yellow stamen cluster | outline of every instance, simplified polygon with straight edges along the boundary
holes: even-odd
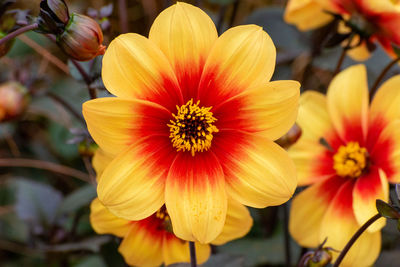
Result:
[[[333,167],[338,175],[344,177],[348,177],[355,178],[359,177],[367,166],[368,160],[368,154],[366,148],[362,147],[361,148],[357,142],[350,142],[345,146],[340,146],[337,152],[333,157],[334,163]]]
[[[193,103],[193,98],[185,104],[181,106],[177,106],[177,115],[173,114],[174,120],[170,120],[171,124],[168,124],[170,131],[170,136],[172,144],[178,151],[190,151],[193,157],[196,152],[201,152],[206,151],[210,148],[214,133],[219,131],[213,123],[217,120],[210,111],[212,107],[199,107],[200,101]]]

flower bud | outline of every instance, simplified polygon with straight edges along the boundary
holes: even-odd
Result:
[[[332,253],[329,248],[322,248],[324,249],[317,250],[309,260],[307,266],[310,267],[322,267],[326,266],[331,262],[332,258]]]
[[[71,14],[70,20],[63,33],[59,34],[57,37],[57,42],[63,51],[71,57],[77,60],[82,61],[86,61],[92,59],[97,56],[104,54],[105,50],[105,46],[102,45],[103,40],[103,36],[102,31],[99,25],[96,21],[89,17],[79,14]]]
[[[39,30],[41,32],[49,33],[58,34],[64,31],[65,26],[69,23],[69,15],[68,8],[64,0],[42,0],[40,4],[40,14],[38,18]]]
[[[276,141],[277,144],[284,148],[288,148],[292,145],[296,143],[299,138],[301,137],[302,131],[300,127],[296,124],[294,124],[290,130],[283,136],[277,140]]]
[[[7,121],[15,118],[22,114],[25,110],[29,102],[29,97],[27,89],[18,82],[7,82],[0,85],[0,122]]]

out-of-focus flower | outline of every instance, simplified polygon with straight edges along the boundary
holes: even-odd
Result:
[[[361,46],[350,50],[350,56],[357,60],[365,60],[369,55],[368,47],[367,43],[378,41],[389,54],[394,55],[394,51],[392,45],[400,45],[400,31],[398,31],[400,24],[400,2],[391,0],[367,0],[363,1],[355,0],[289,0],[284,17],[287,23],[295,24],[300,30],[308,30],[318,28],[330,22],[334,17],[326,11],[341,15],[347,21],[346,26],[342,25],[338,28],[342,32],[349,31],[349,27],[359,34],[352,40],[352,45],[356,45],[361,40]]]
[[[57,36],[57,44],[70,56],[75,59],[80,61],[84,61],[89,60],[99,55],[104,54],[106,47],[102,45],[103,40],[103,36],[102,31],[98,23],[91,18],[84,15],[78,14],[72,14],[70,20],[63,33]]]
[[[291,197],[296,187],[297,181],[294,165],[285,151],[273,142],[289,130],[296,118],[300,84],[294,81],[270,81],[275,66],[276,52],[274,45],[268,34],[256,25],[239,26],[228,30],[218,38],[216,29],[212,21],[201,9],[185,3],[177,3],[160,14],[152,25],[148,39],[137,34],[124,34],[112,41],[103,59],[102,77],[107,90],[118,97],[94,99],[83,104],[83,112],[89,131],[96,142],[104,151],[116,157],[105,170],[98,185],[98,195],[101,202],[115,215],[130,220],[140,220],[153,214],[165,204],[176,236],[182,239],[210,243],[221,233],[225,222],[229,197],[245,205],[260,208],[284,203]]]
[[[399,182],[400,172],[400,109],[400,76],[396,76],[385,82],[375,96],[370,106],[365,65],[357,65],[344,70],[335,77],[328,88],[327,96],[311,91],[304,93],[300,99],[300,107],[297,123],[302,128],[303,134],[297,143],[288,150],[296,165],[298,173],[299,185],[312,185],[293,199],[290,216],[290,231],[295,240],[305,247],[315,247],[327,237],[327,245],[337,250],[341,250],[360,226],[377,213],[375,205],[376,199],[388,200],[388,182],[394,183]],[[386,219],[380,219],[369,227],[355,243],[346,256],[341,266],[371,266],[378,256],[380,249],[381,237],[380,230],[386,223]]]
[[[11,48],[14,42],[14,39],[11,40],[5,43],[0,45],[0,57],[1,57],[7,54]],[[0,31],[0,39],[7,35],[7,34],[3,33],[5,32]]]
[[[16,21],[15,14],[7,14],[6,11],[9,6],[15,2],[11,0],[2,0],[4,1],[0,1],[0,39],[1,39],[6,36],[9,31],[14,27]],[[1,57],[7,54],[11,48],[14,42],[14,38],[5,43],[0,45],[0,57]]]
[[[156,212],[150,216],[144,219],[136,221],[130,221],[116,217],[102,205],[100,201],[96,198],[91,205],[90,221],[95,231],[100,234],[112,234],[124,238],[118,250],[129,265],[140,266],[157,266],[163,264],[168,265],[181,262],[190,262],[189,247],[188,242],[180,239],[173,234],[172,229],[171,220],[164,205]],[[235,201],[229,201],[228,205],[226,221],[222,232],[211,244],[221,245],[227,242],[241,237],[248,233],[252,225],[252,219],[246,207]],[[105,167],[111,162],[112,158],[100,149],[96,151],[93,161],[93,166],[97,173],[97,178],[102,173]],[[208,258],[210,254],[210,245],[195,242],[197,260],[199,264],[205,262]]]
[[[65,53],[74,59],[81,61],[86,61],[92,59],[97,56],[105,53],[105,46],[102,45],[103,39],[103,33],[98,23],[93,19],[87,16],[79,14],[69,14],[68,8],[64,0],[42,0],[40,14],[38,18],[39,29],[37,31],[45,33],[56,34],[56,42]]]
[[[30,97],[29,96],[26,88],[17,82],[7,82],[0,85],[0,122],[10,120],[15,118],[22,114],[25,110],[29,102]]]

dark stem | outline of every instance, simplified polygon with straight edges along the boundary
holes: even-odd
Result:
[[[82,116],[68,103],[63,99],[57,95],[51,92],[47,92],[46,95],[56,102],[60,104],[66,109],[79,121],[83,124],[85,125],[85,122]]]
[[[347,44],[342,48],[342,52],[339,59],[334,72],[334,76],[340,72],[341,68],[342,65],[346,56],[347,52],[351,47],[351,43],[353,39],[354,35],[352,35],[348,37]]]
[[[97,98],[97,96],[96,89],[91,86],[92,81],[93,83],[92,79],[86,72],[80,64],[80,63],[73,59],[70,59],[81,75],[85,82],[87,86],[89,94],[91,99],[93,99]]]
[[[384,78],[387,73],[400,59],[400,57],[396,57],[398,58],[393,59],[383,70],[378,77],[374,83],[370,91],[370,99],[372,99],[377,90],[379,85]]]
[[[1,45],[23,33],[33,30],[38,28],[38,24],[36,23],[32,23],[34,24],[27,25],[20,28],[12,32],[0,39],[0,45]]]
[[[125,33],[129,32],[128,18],[127,13],[127,5],[126,0],[119,0],[118,3],[118,8],[120,23],[120,27],[121,33]]]
[[[235,0],[235,2],[233,4],[233,8],[229,23],[229,27],[230,29],[233,25],[235,20],[239,5],[239,0]]]
[[[217,29],[218,34],[221,34],[223,24],[225,16],[227,9],[227,5],[222,5],[220,8],[218,16]]]
[[[358,230],[352,237],[341,252],[334,264],[333,267],[338,267],[344,258],[345,256],[352,246],[365,230],[372,224],[380,218],[383,217],[379,214],[376,214],[371,218],[363,225],[362,225]]]
[[[189,241],[190,257],[191,263],[191,267],[197,267],[196,254],[195,247],[195,243],[191,241]]]
[[[287,203],[283,204],[283,211],[284,229],[284,235],[285,253],[285,258],[286,266],[291,266],[291,257],[290,242],[288,226],[288,220],[289,220],[287,204],[285,204]]]

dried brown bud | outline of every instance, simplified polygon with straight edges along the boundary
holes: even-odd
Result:
[[[297,141],[301,136],[302,132],[300,127],[296,124],[294,124],[290,130],[283,136],[277,140],[276,141],[277,145],[278,144],[284,148],[288,148],[292,145],[297,142]]]
[[[42,0],[40,4],[40,14],[38,18],[39,29],[37,31],[41,32],[46,33],[58,34],[63,32],[65,27],[69,21],[69,13],[68,8],[64,0]]]
[[[25,110],[29,102],[29,97],[27,89],[18,82],[7,82],[0,85],[0,122],[7,121],[15,118],[22,114]]]
[[[72,14],[64,32],[57,36],[57,42],[63,51],[71,57],[77,60],[82,61],[86,61],[92,59],[97,56],[104,54],[105,50],[105,46],[102,45],[103,40],[103,36],[102,31],[99,25],[96,21],[91,18],[84,15],[78,14]]]

